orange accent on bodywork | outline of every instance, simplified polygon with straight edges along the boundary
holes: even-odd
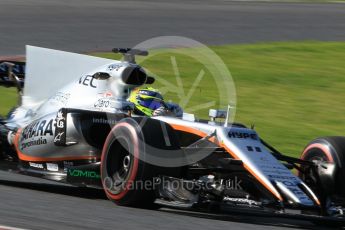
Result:
[[[184,131],[185,132],[192,133],[201,137],[204,137],[208,135],[206,133],[196,129],[188,127],[182,126],[183,125],[170,124],[170,126],[171,126],[176,130]]]
[[[19,129],[16,134],[15,136],[14,143],[15,148],[18,155],[18,158],[23,161],[45,162],[50,161],[55,161],[74,160],[82,160],[97,159],[97,157],[91,156],[77,156],[59,157],[56,158],[52,157],[48,158],[42,157],[36,157],[27,155],[19,150],[19,139],[22,129]]]
[[[169,125],[173,127],[173,129],[185,132],[194,134],[201,137],[206,137],[208,134],[197,129],[192,128],[183,126],[182,125],[170,124]],[[209,140],[214,143],[218,144],[215,138],[216,137],[211,137]]]
[[[316,199],[312,199],[320,206],[321,206],[321,203],[317,197],[314,198]]]
[[[281,201],[283,200],[283,199],[280,194],[276,191],[273,190],[257,175],[256,174],[249,166],[243,163],[245,169],[249,171],[260,183]],[[194,128],[182,126],[183,125],[169,124],[176,130],[183,131],[197,135],[201,137],[206,137],[207,135],[206,133]],[[210,141],[214,143],[219,145],[219,146],[224,148],[234,159],[241,160],[237,155],[226,146],[225,145],[221,143],[217,143],[214,137],[209,139],[211,140]]]

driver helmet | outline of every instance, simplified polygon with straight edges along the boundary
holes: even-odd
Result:
[[[159,91],[158,90],[151,87],[147,87],[147,88],[136,89],[132,91],[128,99],[128,101],[133,103],[135,107],[134,110],[134,114],[141,115],[151,116],[155,115],[155,111],[166,107],[164,101],[163,97]]]

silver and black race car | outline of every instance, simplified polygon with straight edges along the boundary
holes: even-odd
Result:
[[[344,224],[343,208],[345,193],[344,185],[341,181],[344,174],[344,138],[325,138],[314,141],[305,150],[301,159],[285,156],[261,139],[256,131],[241,124],[228,122],[230,110],[209,110],[210,120],[197,119],[193,114],[184,113],[179,116],[158,116],[150,117],[133,115],[133,104],[126,100],[129,94],[134,88],[154,82],[154,78],[149,76],[142,67],[135,63],[135,55],[148,55],[146,51],[127,49],[114,49],[125,56],[124,60],[118,61],[36,47],[28,46],[26,63],[16,62],[1,62],[0,67],[0,85],[16,86],[20,94],[20,103],[0,123],[1,169],[79,186],[94,187],[104,190],[108,198],[119,205],[138,206],[148,206],[157,205],[181,209],[221,213],[231,212],[265,214],[283,217],[289,217]],[[294,168],[298,176],[293,173]]]

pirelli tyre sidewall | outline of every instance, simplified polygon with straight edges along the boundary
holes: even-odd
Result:
[[[101,162],[101,174],[102,184],[107,197],[118,205],[133,206],[147,206],[152,204],[156,197],[156,190],[158,186],[155,182],[159,175],[175,176],[179,176],[179,168],[166,168],[153,165],[145,162],[145,147],[146,143],[161,145],[161,136],[163,136],[159,123],[160,121],[149,119],[140,126],[141,118],[125,118],[113,127],[106,140],[103,148]],[[179,146],[176,140],[172,142],[174,147],[178,150]],[[129,167],[122,167],[127,164]],[[122,169],[127,168],[127,170]]]
[[[327,197],[335,195],[345,198],[345,185],[344,181],[345,175],[345,137],[337,136],[331,137],[324,137],[316,139],[308,144],[301,155],[301,159],[309,161],[319,160],[329,163],[335,163],[335,168],[334,172],[330,176],[319,182],[319,184],[309,184],[321,198],[321,201],[324,201]],[[309,175],[304,175],[300,173],[300,177],[307,183],[306,178]]]

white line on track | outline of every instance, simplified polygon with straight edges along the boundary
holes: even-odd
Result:
[[[0,225],[0,230],[29,230],[27,229],[13,227],[8,226]]]

